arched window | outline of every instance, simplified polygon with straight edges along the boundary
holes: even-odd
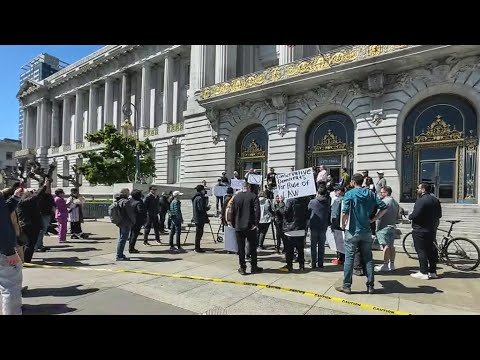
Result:
[[[242,179],[248,171],[252,168],[259,174],[260,174],[264,177],[267,172],[268,150],[268,133],[262,125],[255,125],[247,127],[239,136],[237,140],[236,153],[236,169]]]
[[[354,126],[352,121],[346,114],[335,112],[322,115],[314,121],[307,131],[306,152],[306,166],[316,166],[325,165],[329,174],[335,179],[339,178],[341,173],[341,168],[345,167],[350,174],[353,169]]]
[[[478,143],[477,136],[477,118],[474,110],[468,101],[456,95],[441,95],[429,98],[416,106],[406,117],[403,127],[402,189],[402,201],[413,201],[416,197],[415,189],[419,182],[426,182],[432,185],[432,191],[442,202],[471,202],[476,200],[476,151]]]

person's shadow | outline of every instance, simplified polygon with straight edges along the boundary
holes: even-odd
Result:
[[[71,313],[78,309],[70,307],[66,304],[43,304],[31,305],[26,304],[22,305],[22,315],[57,315]]]
[[[59,297],[80,296],[96,292],[100,289],[96,288],[79,289],[81,285],[74,285],[70,286],[50,288],[34,288],[25,290],[22,296],[25,298],[42,297],[50,296]]]
[[[436,288],[437,287],[425,285],[421,285],[417,287],[407,287],[403,284],[396,280],[380,280],[379,282],[382,286],[382,288],[376,289],[376,293],[380,294],[405,293],[415,294],[417,293],[422,294],[426,294],[443,293],[443,291]]]

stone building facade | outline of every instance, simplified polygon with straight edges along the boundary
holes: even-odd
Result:
[[[81,151],[92,147],[84,141],[84,135],[109,123],[120,126],[123,119],[121,105],[130,101],[139,109],[133,120],[138,122],[141,138],[148,137],[154,142],[157,172],[154,182],[179,187],[192,187],[204,179],[213,184],[224,169],[230,176],[236,169],[240,174],[252,167],[266,175],[269,166],[286,173],[292,165],[297,168],[325,164],[334,178],[339,176],[340,168],[346,167],[350,173],[363,170],[383,171],[395,194],[406,202],[413,201],[417,183],[425,180],[434,184],[436,195],[444,202],[478,204],[478,122],[480,98],[480,47],[474,45],[118,45],[110,45],[49,77],[40,83],[26,82],[18,94],[24,107],[27,131],[23,140],[23,149],[17,156],[35,156],[44,163],[56,160],[60,172],[81,159]],[[109,188],[84,184],[83,193],[108,192]]]

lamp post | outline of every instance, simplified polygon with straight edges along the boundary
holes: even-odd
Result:
[[[139,183],[140,177],[140,165],[139,142],[139,136],[137,122],[138,124],[138,113],[137,109],[135,105],[131,103],[125,103],[122,107],[122,113],[124,114],[125,118],[124,122],[121,127],[124,129],[126,135],[130,134],[133,130],[135,133],[136,144],[135,151],[135,174],[134,183]],[[133,126],[130,120],[132,113],[131,107],[133,107],[135,114],[135,126]]]

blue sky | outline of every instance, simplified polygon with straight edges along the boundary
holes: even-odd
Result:
[[[54,56],[67,63],[70,64],[86,56],[105,45],[0,45],[0,139],[7,138],[18,139],[18,124],[19,104],[16,95],[19,89],[19,82],[21,67],[38,55],[42,53],[47,53]]]

